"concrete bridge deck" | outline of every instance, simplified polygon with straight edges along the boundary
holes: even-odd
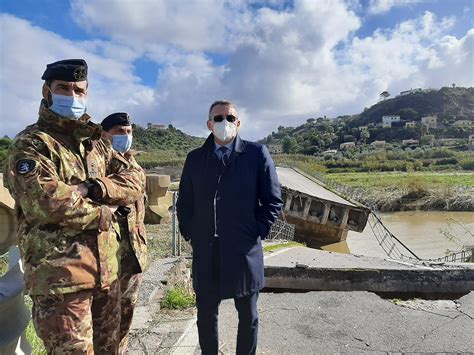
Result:
[[[474,289],[474,263],[442,263],[412,262],[348,254],[335,253],[303,247],[294,247],[281,250],[265,256],[265,283],[267,288],[271,289],[326,291],[362,291],[435,294],[466,293]]]
[[[330,191],[319,184],[313,179],[291,168],[278,167],[276,168],[280,184],[283,187],[309,195],[319,199],[336,202],[344,205],[356,207],[354,204],[331,191]]]

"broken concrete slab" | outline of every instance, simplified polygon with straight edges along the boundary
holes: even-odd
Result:
[[[304,290],[349,291],[398,292],[433,293],[466,293],[474,289],[474,264],[434,264],[407,262],[378,258],[328,252],[304,247],[293,247],[265,258],[265,286],[271,289]]]

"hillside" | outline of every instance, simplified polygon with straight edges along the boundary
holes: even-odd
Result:
[[[181,153],[185,155],[189,151],[202,145],[205,139],[188,135],[170,125],[165,129],[160,130],[156,129],[146,129],[137,125],[133,125],[133,145],[134,149],[150,152],[159,150],[174,151]]]
[[[420,120],[422,116],[431,115],[437,115],[441,122],[452,123],[456,120],[465,119],[474,120],[474,87],[466,88],[460,87],[458,88],[444,87],[439,90],[425,90],[421,92],[417,92],[407,95],[399,96],[379,102],[358,115],[347,121],[349,127],[355,127],[378,123],[383,115],[400,115],[402,120]]]
[[[437,145],[444,146],[447,142],[442,140],[454,138],[459,140],[456,144],[459,150],[466,150],[469,136],[474,134],[474,88],[451,88],[445,87],[438,90],[424,90],[382,101],[365,110],[359,114],[339,117],[331,119],[327,118],[309,118],[306,123],[297,127],[278,127],[278,130],[262,140],[262,144],[282,144],[283,152],[310,155],[318,154],[329,149],[340,149],[341,144],[347,142],[354,142],[358,145],[371,143],[377,141],[402,145],[403,140],[417,140],[416,145]],[[400,115],[399,121],[388,127],[382,126],[382,119],[384,115]],[[436,126],[429,127],[421,122],[423,116],[436,116]]]

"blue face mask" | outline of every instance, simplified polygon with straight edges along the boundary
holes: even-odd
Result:
[[[112,138],[112,147],[117,151],[121,153],[124,153],[131,149],[132,142],[133,136],[131,135],[125,134],[127,135],[113,135]]]
[[[86,100],[77,98],[73,96],[68,96],[56,94],[52,93],[52,104],[50,107],[51,110],[60,116],[67,118],[76,119],[80,118],[86,111]]]

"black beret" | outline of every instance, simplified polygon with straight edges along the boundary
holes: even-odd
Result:
[[[43,80],[59,80],[71,82],[75,82],[87,80],[87,73],[88,69],[86,61],[82,59],[67,59],[48,64],[44,73],[41,78]]]
[[[126,113],[113,113],[105,118],[101,123],[103,130],[107,131],[111,129],[112,127],[117,125],[122,126],[130,126],[131,124],[130,116]]]

